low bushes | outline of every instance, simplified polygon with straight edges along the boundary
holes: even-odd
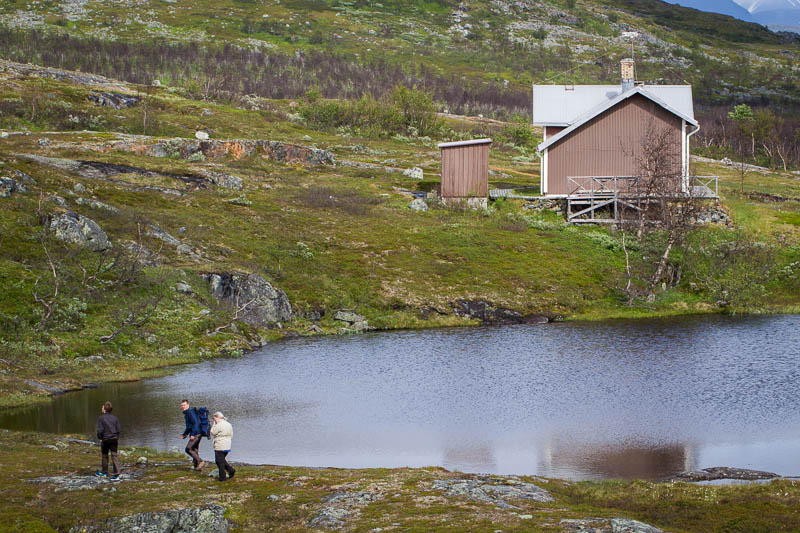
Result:
[[[314,92],[307,93],[305,102],[299,108],[300,115],[309,126],[319,129],[331,129],[347,127],[357,130],[359,134],[366,136],[389,136],[399,134],[415,136],[433,136],[440,132],[442,125],[441,121],[436,115],[435,105],[429,94],[415,88],[409,89],[401,85],[398,85],[378,100],[367,94],[357,101],[340,101],[320,100]]]

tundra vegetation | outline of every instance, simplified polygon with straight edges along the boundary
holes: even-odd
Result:
[[[357,313],[370,328],[386,329],[478,324],[477,319],[455,313],[454,302],[467,298],[555,320],[658,316],[707,312],[796,312],[800,301],[800,196],[797,147],[798,125],[798,42],[751,25],[670,5],[658,22],[624,1],[610,8],[587,2],[391,2],[296,0],[277,3],[200,1],[189,3],[154,2],[125,10],[112,3],[5,2],[0,8],[0,133],[0,191],[0,407],[44,402],[50,393],[95,382],[136,379],[166,372],[171,366],[219,356],[238,357],[252,347],[283,335],[345,334],[354,330],[337,312]],[[634,29],[643,37],[634,43],[639,79],[693,84],[702,130],[695,138],[697,155],[736,159],[737,166],[697,159],[694,173],[720,175],[720,204],[698,203],[696,221],[670,246],[669,227],[573,227],[551,209],[512,199],[493,202],[487,210],[448,209],[432,200],[426,213],[407,209],[413,195],[436,191],[439,163],[438,142],[492,136],[490,187],[538,194],[537,130],[529,127],[531,83],[617,83],[617,59],[631,49],[620,33]],[[428,482],[452,475],[433,469],[349,471],[243,467],[243,476],[223,490],[201,488],[246,529],[303,529],[320,498],[339,486],[366,491],[369,484],[398,483],[397,495],[366,506],[357,530],[408,522],[410,529],[428,530],[446,520],[456,529],[543,529],[556,518],[626,515],[677,531],[796,530],[797,491],[791,480],[751,487],[717,487],[639,482],[549,483],[557,503],[526,508],[536,523],[480,505],[428,499]],[[95,461],[96,451],[67,445],[69,452],[42,448],[48,436],[4,432],[3,492],[10,497],[0,516],[19,529],[68,529],[78,508],[88,520],[175,506],[197,483],[177,466],[145,471],[141,480],[107,494],[115,505],[97,507],[95,491],[72,492],[19,482],[20,478],[82,468]],[[293,318],[258,327],[242,320],[251,299],[218,300],[209,279],[235,273],[253,274],[287,295]],[[334,155],[337,164],[280,159],[300,144]],[[744,125],[728,114],[746,102],[755,118]],[[256,139],[288,143],[269,157]],[[210,135],[209,150],[201,151],[195,133]],[[10,61],[81,71],[66,74]],[[414,166],[424,171],[422,181],[401,172]],[[726,31],[696,32],[698,23]],[[243,140],[220,148],[217,139]],[[176,459],[148,452],[155,462]]]

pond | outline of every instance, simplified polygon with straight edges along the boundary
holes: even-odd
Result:
[[[584,322],[373,333],[357,336],[297,338],[277,342],[239,359],[214,360],[182,368],[172,376],[133,383],[113,384],[60,397],[47,406],[0,414],[0,427],[91,435],[101,402],[111,400],[123,426],[122,445],[145,445],[164,450],[182,445],[183,418],[178,404],[185,396],[195,405],[223,411],[234,426],[233,461],[286,465],[358,467],[442,466],[460,471],[541,475],[577,479],[608,477],[662,478],[688,469],[723,466],[768,470],[784,475],[800,475],[800,316],[745,317],[704,316],[673,319]],[[213,456],[206,441],[200,453],[207,459]]]

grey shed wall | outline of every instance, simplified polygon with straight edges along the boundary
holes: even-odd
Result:
[[[488,162],[489,142],[485,143],[441,148],[442,161],[441,194],[442,198],[455,198],[488,197]]]

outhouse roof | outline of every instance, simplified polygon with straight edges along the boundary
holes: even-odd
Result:
[[[620,86],[614,86],[619,92],[611,98],[605,98],[593,107],[588,109],[581,115],[574,118],[572,122],[565,124],[542,124],[546,125],[559,125],[567,127],[538,145],[538,150],[541,151],[553,144],[598,115],[622,101],[635,95],[639,94],[650,100],[696,127],[699,125],[694,118],[691,102],[691,86],[636,86],[622,93]],[[684,98],[678,98],[680,91],[655,91],[651,89],[669,87],[676,89],[685,89],[683,93]],[[665,95],[671,98],[666,102],[660,97]],[[686,105],[686,95],[688,95],[688,109]],[[536,106],[534,106],[534,117],[536,117]],[[678,104],[680,107],[675,107],[671,104]],[[611,86],[595,86],[599,87],[613,87]],[[575,86],[579,87],[592,87],[590,86]]]
[[[465,146],[483,144],[487,144],[492,143],[492,139],[488,138],[483,139],[478,139],[462,141],[447,142],[438,144],[438,149]]]

